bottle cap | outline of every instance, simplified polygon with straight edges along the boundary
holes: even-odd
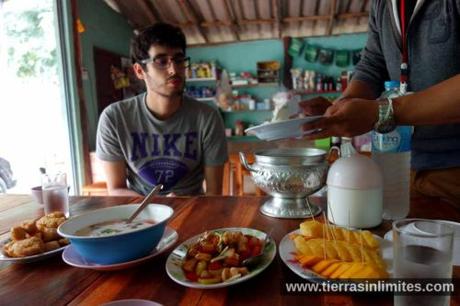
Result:
[[[327,177],[327,185],[337,187],[349,189],[358,189],[362,190],[365,189],[382,188],[383,183],[383,179],[381,171],[378,165],[370,158],[360,154],[353,154],[349,156],[344,156],[335,161],[330,168]]]
[[[400,82],[398,81],[393,80],[389,81],[385,81],[384,85],[386,90],[392,89],[395,88],[399,89],[400,85]]]

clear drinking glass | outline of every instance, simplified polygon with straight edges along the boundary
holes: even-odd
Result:
[[[45,174],[42,179],[42,188],[44,207],[45,215],[54,212],[62,212],[68,218],[70,214],[69,203],[68,190],[67,179],[66,174],[62,172],[58,172],[55,174]]]
[[[405,219],[393,222],[393,243],[394,265],[394,278],[399,279],[420,279],[426,281],[432,279],[452,279],[452,265],[454,229],[444,223],[435,220],[417,219]],[[450,296],[446,295],[417,295],[416,293],[412,295],[395,295],[394,300],[394,305],[414,305],[418,306],[429,305],[449,305]]]

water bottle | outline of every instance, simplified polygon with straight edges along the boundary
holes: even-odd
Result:
[[[411,126],[398,126],[395,130],[389,133],[383,134],[372,131],[372,158],[380,167],[382,172],[384,181],[383,192],[383,218],[387,220],[395,220],[404,218],[408,215],[410,207],[410,166],[411,150],[410,145],[413,127]],[[401,96],[400,85],[400,81],[385,81],[385,91],[382,93],[381,98],[395,98]]]

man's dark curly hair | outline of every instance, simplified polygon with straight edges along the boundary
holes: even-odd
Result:
[[[166,23],[155,23],[155,24],[144,29],[132,40],[131,45],[131,51],[130,49],[132,63],[139,63],[145,70],[145,64],[142,64],[141,61],[150,57],[148,52],[152,45],[157,45],[175,48],[181,48],[185,55],[186,45],[186,39],[184,34],[180,28]]]

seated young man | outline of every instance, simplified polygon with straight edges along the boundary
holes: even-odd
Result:
[[[203,179],[206,183],[206,194],[221,194],[222,186],[223,166],[228,157],[223,121],[217,110],[205,104],[184,96],[185,72],[190,60],[186,55],[186,41],[183,32],[178,28],[169,24],[157,23],[141,32],[131,43],[131,54],[135,75],[145,82],[147,92],[137,96],[111,104],[101,114],[98,125],[97,136],[96,155],[102,162],[106,176],[109,195],[146,195],[156,184],[164,184],[162,194],[185,195],[203,194]]]

